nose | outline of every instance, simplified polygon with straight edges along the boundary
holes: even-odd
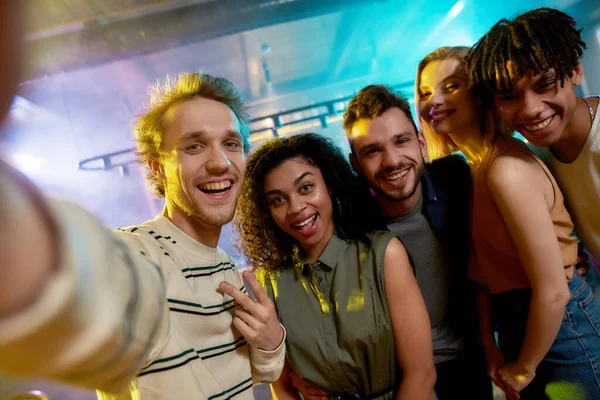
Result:
[[[395,152],[397,151],[385,151],[383,152],[382,163],[384,168],[394,168],[399,165],[402,157]]]
[[[429,99],[429,103],[432,108],[438,107],[442,105],[444,101],[443,93],[437,90],[433,90],[431,95]]]
[[[299,214],[306,206],[306,204],[302,196],[294,195],[289,197],[288,204],[288,214],[293,214],[291,215]]]
[[[533,119],[540,115],[544,108],[540,97],[533,91],[529,91],[524,94],[520,105],[517,109],[521,117]]]
[[[222,148],[213,148],[210,152],[208,161],[206,162],[206,166],[207,170],[216,174],[223,173],[227,171],[231,165],[231,162],[225,152]]]

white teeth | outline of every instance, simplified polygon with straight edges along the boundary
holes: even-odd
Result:
[[[538,131],[542,129],[543,129],[549,125],[553,117],[554,116],[552,116],[536,124],[523,124],[523,125],[527,130],[532,131]]]
[[[433,115],[432,114],[432,119],[439,119],[448,115],[449,115],[449,112],[440,112],[442,113],[437,113]]]
[[[209,183],[197,186],[202,190],[209,190],[214,191],[227,189],[232,186],[231,185],[231,181],[220,181],[222,182],[217,182]]]
[[[409,170],[410,169],[407,169],[398,173],[384,178],[385,180],[392,181],[401,179],[405,177]]]
[[[434,124],[435,123],[448,117],[451,113],[450,111],[445,111],[447,112],[440,112],[430,115],[431,120]]]
[[[316,217],[316,215],[310,217],[298,224],[292,225],[298,228],[301,228],[305,226],[309,223],[313,221]]]

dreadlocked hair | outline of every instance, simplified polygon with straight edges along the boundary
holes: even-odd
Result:
[[[383,228],[377,213],[376,205],[367,188],[362,185],[340,149],[329,138],[313,133],[306,133],[290,137],[272,139],[263,144],[249,157],[240,197],[233,222],[236,248],[244,255],[251,269],[260,268],[270,272],[275,271],[287,264],[294,263],[298,257],[298,242],[278,227],[271,215],[264,191],[264,182],[267,174],[286,161],[297,158],[319,169],[331,194],[333,221],[337,236],[346,240],[360,240],[369,243],[366,233]]]
[[[466,58],[467,70],[471,87],[480,87],[486,101],[491,101],[494,93],[512,90],[512,82],[521,78],[531,69],[536,75],[550,69],[555,70],[563,86],[565,77],[572,78],[573,72],[583,54],[586,44],[581,38],[582,29],[577,29],[575,20],[570,16],[558,10],[549,8],[539,8],[519,15],[513,20],[501,19],[474,45]]]

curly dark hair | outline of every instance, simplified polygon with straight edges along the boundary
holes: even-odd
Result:
[[[291,262],[297,241],[280,229],[271,216],[264,192],[264,181],[267,174],[285,161],[299,157],[320,170],[327,186],[331,191],[333,206],[333,218],[336,234],[343,239],[368,241],[366,233],[382,228],[375,203],[367,188],[362,185],[340,149],[329,138],[313,133],[305,133],[290,137],[272,139],[262,145],[249,157],[241,193],[233,224],[238,236],[234,242],[236,246],[246,257],[249,266],[253,269],[259,268],[269,271],[274,271]]]
[[[540,8],[521,14],[513,20],[501,19],[474,45],[466,58],[467,70],[471,86],[479,89],[489,102],[496,92],[512,90],[512,81],[520,79],[531,69],[537,74],[552,68],[557,72],[563,86],[565,77],[572,77],[573,70],[578,64],[586,45],[581,36],[582,29],[577,29],[575,20],[570,16],[558,10],[549,8]]]
[[[395,107],[400,109],[412,123],[416,133],[418,129],[413,119],[410,106],[408,99],[399,92],[394,90],[391,86],[380,84],[367,86],[362,89],[351,99],[343,116],[343,127],[349,140],[353,151],[351,136],[352,129],[355,123],[361,119],[373,119],[380,116],[389,109]]]

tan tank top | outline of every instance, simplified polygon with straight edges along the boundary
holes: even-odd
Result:
[[[520,261],[517,250],[487,184],[487,179],[491,165],[497,156],[509,152],[521,152],[535,159],[549,178],[554,192],[554,203],[549,210],[560,249],[567,279],[572,277],[573,269],[577,256],[577,238],[572,235],[573,229],[573,224],[564,204],[564,198],[555,180],[545,165],[523,142],[513,138],[501,138],[494,143],[484,158],[480,167],[473,172],[473,187],[471,231],[477,262],[469,265],[469,275],[472,280],[485,286],[494,294],[516,289],[531,288],[530,283]]]

